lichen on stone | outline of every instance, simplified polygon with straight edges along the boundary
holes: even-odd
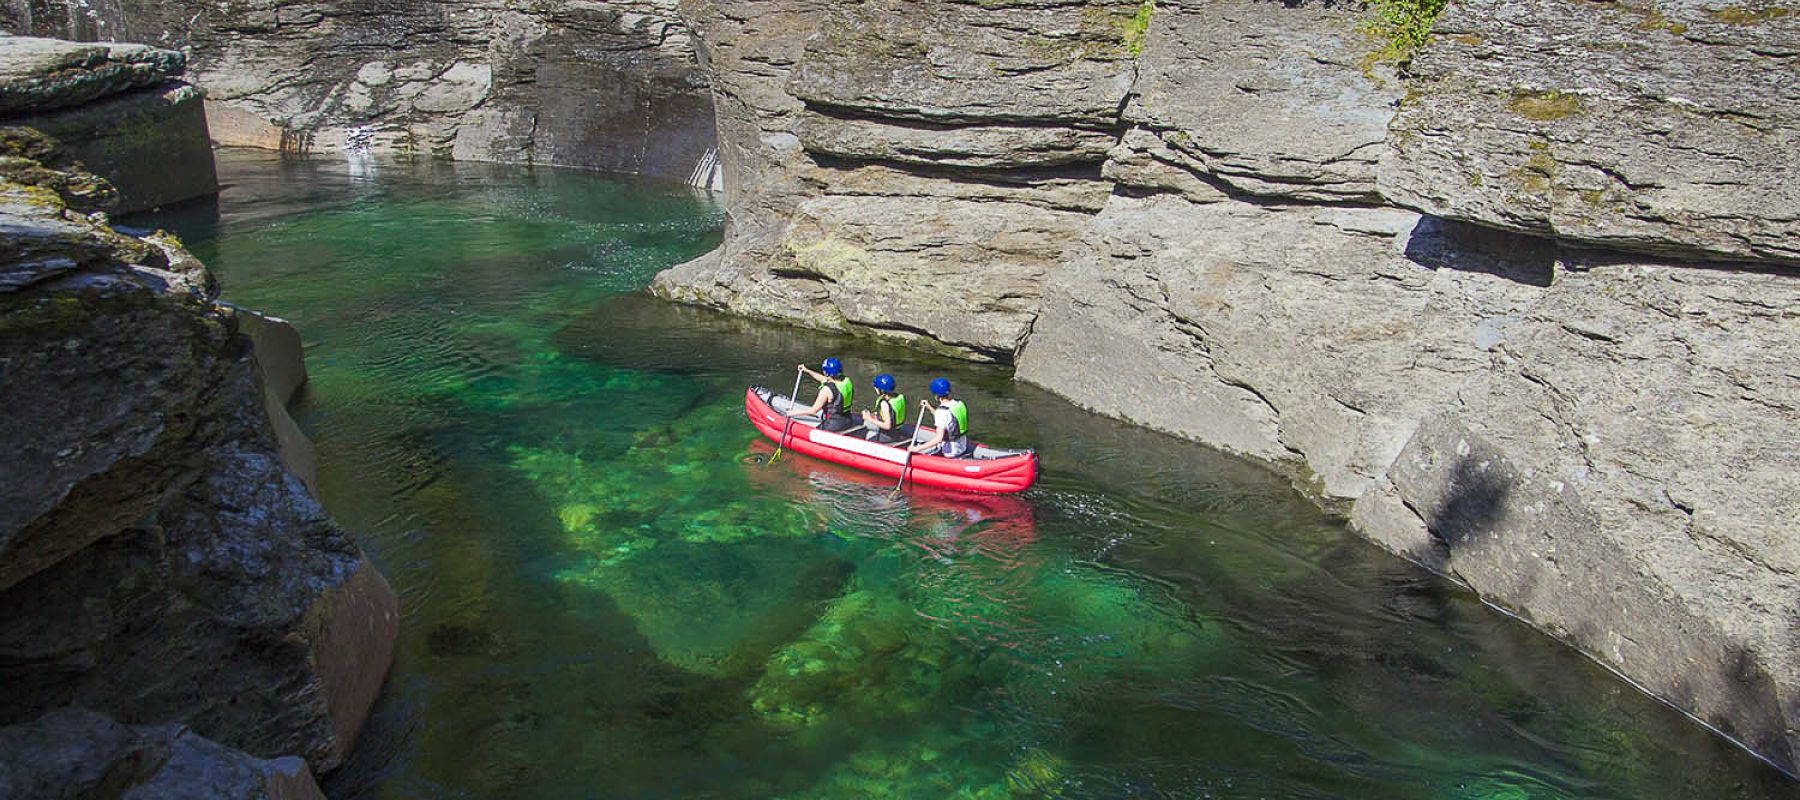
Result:
[[[1520,116],[1533,121],[1552,121],[1582,113],[1583,107],[1580,98],[1574,94],[1557,90],[1530,90],[1518,89],[1513,92],[1508,108]]]

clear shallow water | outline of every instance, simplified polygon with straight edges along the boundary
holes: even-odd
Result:
[[[706,196],[583,173],[480,166],[378,164],[352,175],[341,162],[286,163],[230,151],[221,156],[222,204],[149,219],[176,229],[221,278],[226,299],[292,319],[305,334],[312,379],[300,415],[319,447],[324,502],[362,541],[401,595],[405,616],[394,673],[354,758],[327,783],[334,796],[381,798],[954,798],[1665,798],[1796,797],[1796,785],[1571,653],[1345,532],[1265,472],[1203,449],[1095,418],[991,369],[943,361],[909,351],[675,308],[634,295],[656,271],[715,245],[722,213]],[[743,386],[755,380],[789,388],[792,363],[840,355],[861,381],[886,370],[914,389],[941,373],[962,386],[984,440],[1040,447],[1046,476],[1021,497],[979,498],[921,492],[890,502],[888,483],[797,456],[767,465],[770,449],[742,419]]]

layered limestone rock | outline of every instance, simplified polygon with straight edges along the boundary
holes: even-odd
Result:
[[[1370,58],[1370,40],[1360,29],[1364,12],[1348,5],[1186,0],[1173,3],[1157,2],[1138,67],[1138,78],[1122,117],[1133,129],[1107,168],[1109,177],[1128,185],[1148,180],[1177,180],[1181,171],[1203,177],[1198,186],[1177,185],[1146,188],[1185,190],[1204,197],[1219,186],[1236,193],[1299,200],[1376,202],[1376,164],[1386,150],[1387,124],[1404,89],[1388,67]]]
[[[179,52],[131,44],[89,44],[25,37],[0,37],[0,124],[33,129],[54,139],[62,158],[106,179],[118,192],[108,210],[127,214],[218,192],[201,94],[193,87],[174,78],[182,73],[186,58]]]
[[[342,762],[378,692],[391,656],[397,621],[397,600],[378,573],[311,497],[295,467],[311,457],[284,447],[283,430],[298,435],[283,403],[302,373],[274,322],[253,339],[240,312],[214,304],[215,288],[204,267],[168,236],[126,237],[82,211],[94,205],[96,179],[49,169],[32,154],[56,162],[53,142],[30,130],[3,129],[10,169],[0,184],[0,371],[0,514],[0,669],[8,677],[0,701],[0,723],[19,723],[68,704],[97,709],[129,723],[184,722],[202,736],[263,758],[297,754],[322,771]]]
[[[321,800],[325,798],[302,760],[292,756],[261,760],[208,740],[182,725],[124,726],[103,714],[76,709],[53,711],[34,721],[0,728],[0,798],[104,797],[137,800],[208,798],[219,800]]]
[[[926,347],[999,360],[1016,351],[1019,375],[1090,408],[1278,464],[1373,539],[1472,588],[1792,771],[1800,719],[1794,528],[1800,509],[1785,483],[1800,467],[1794,440],[1799,276],[1790,270],[1678,263],[1570,249],[1581,242],[1667,254],[1789,261],[1793,134],[1783,82],[1797,42],[1785,6],[1457,4],[1405,84],[1380,63],[1352,8],[1332,3],[1159,2],[1149,16],[1130,91],[1111,94],[1112,50],[1026,46],[1059,26],[1057,2],[854,4],[823,14],[813,4],[710,1],[690,7],[715,71],[730,228],[720,251],[660,275],[653,290],[664,297],[823,327],[888,334]],[[922,295],[912,272],[956,291]],[[1102,164],[1092,158],[1106,135],[1118,136]]]
[[[1384,209],[1272,207],[1232,201],[1204,204],[1168,195],[1145,199],[1115,198],[1052,284],[1018,375],[1103,412],[1296,468],[1361,530],[1393,550],[1465,581],[1487,599],[1582,649],[1790,770],[1800,706],[1800,583],[1792,520],[1800,518],[1800,500],[1785,486],[1800,464],[1791,431],[1800,396],[1793,374],[1800,345],[1791,335],[1800,303],[1800,278],[1780,273],[1745,273],[1565,254],[1550,244]]]
[[[1092,3],[1034,0],[1004,4],[894,1],[835,5],[819,14],[767,10],[740,3],[694,3],[687,8],[715,71],[730,214],[725,248],[659,276],[652,290],[678,300],[842,330],[873,332],[974,358],[1010,361],[1030,329],[1046,274],[1106,195],[1099,168],[1117,136],[1118,111],[1130,86],[1145,6],[1136,0]]]
[[[526,4],[488,0],[474,3],[443,0],[317,0],[301,3],[268,0],[223,4],[201,0],[89,0],[79,3],[57,1],[39,4],[52,10],[23,20],[31,33],[80,38],[87,32],[62,10],[76,8],[108,21],[104,36],[193,49],[192,78],[209,96],[213,135],[222,144],[324,151],[371,149],[479,160],[566,165],[686,180],[716,140],[705,78],[673,0],[632,0]]]
[[[1704,3],[1668,0],[1634,3],[1505,2],[1453,2],[1438,23],[1435,38],[1413,62],[1408,98],[1394,124],[1393,151],[1382,167],[1381,190],[1392,201],[1430,213],[1605,247],[1691,258],[1800,262],[1800,97],[1793,90],[1800,65],[1800,5],[1790,2]]]

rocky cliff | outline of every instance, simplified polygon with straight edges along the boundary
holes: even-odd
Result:
[[[178,79],[187,63],[182,53],[133,44],[85,44],[29,37],[0,37],[0,124],[28,127],[53,139],[61,156],[105,177],[116,192],[107,210],[123,214],[215,194],[218,189],[201,95],[194,87]]]
[[[1795,272],[1793,74],[1800,45],[1800,10],[1782,2],[1732,6],[1464,2],[1452,4],[1431,43],[1401,72],[1379,59],[1356,6],[1332,3],[1063,1],[809,4],[708,0],[684,5],[713,74],[726,176],[729,234],[719,251],[658,276],[652,291],[684,302],[910,341],[923,347],[1016,364],[1019,376],[1103,412],[1279,464],[1367,535],[1403,555],[1464,581],[1489,601],[1570,643],[1792,772],[1800,742],[1800,587],[1795,536],[1800,502],[1786,487],[1800,466],[1792,424],[1800,404],[1800,272]]]
[[[221,144],[313,151],[368,149],[480,160],[579,166],[679,179],[688,179],[714,142],[714,125],[703,72],[671,0],[582,1],[549,3],[453,2],[446,0],[343,0],[218,2],[207,0],[18,0],[0,18],[15,32],[75,39],[140,41],[170,48],[191,48],[191,80],[208,94],[212,133]]]
[[[36,724],[38,728],[0,730],[0,738],[46,736],[67,726],[33,720],[67,705],[94,709],[132,725],[180,722],[194,730],[122,733],[99,723],[75,726],[117,742],[90,753],[107,776],[117,761],[134,783],[107,783],[114,790],[146,781],[135,796],[175,796],[178,776],[192,772],[267,772],[219,745],[267,758],[298,756],[320,771],[342,762],[378,693],[392,654],[398,603],[384,580],[309,494],[311,452],[285,408],[304,376],[294,333],[284,323],[219,304],[210,274],[170,236],[132,237],[111,229],[104,213],[119,195],[109,182],[86,171],[51,137],[34,127],[0,126],[0,409],[0,592],[0,724]]]

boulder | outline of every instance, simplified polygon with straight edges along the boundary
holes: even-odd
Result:
[[[181,725],[127,726],[96,712],[72,708],[51,712],[34,721],[0,728],[0,798],[65,798],[116,797],[122,800],[174,800],[178,798],[204,798],[220,800],[324,800],[303,759],[291,756],[262,760],[206,739]]]
[[[1380,168],[1380,191],[1395,203],[1442,216],[1616,249],[1683,258],[1800,262],[1800,111],[1800,97],[1792,91],[1800,50],[1800,6],[1778,2],[1726,5],[1670,0],[1636,3],[1507,2],[1478,0],[1451,4],[1439,20],[1431,43],[1413,60],[1407,98],[1394,121],[1391,147]]]
[[[177,81],[168,81],[148,88],[116,94],[79,107],[16,114],[6,121],[11,125],[34,129],[55,140],[64,156],[107,180],[117,190],[118,198],[107,210],[121,215],[216,194],[219,190],[203,99],[196,87]]]

